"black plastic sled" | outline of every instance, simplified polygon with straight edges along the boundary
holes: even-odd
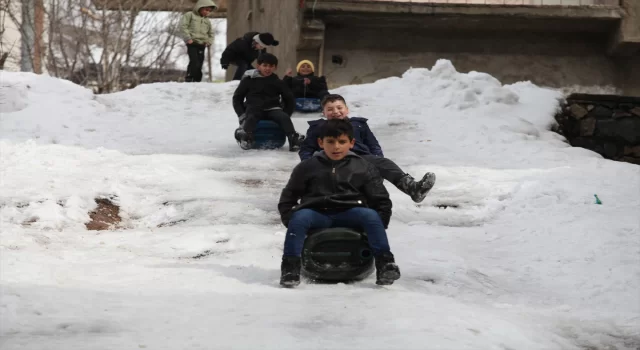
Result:
[[[359,281],[369,276],[374,270],[374,258],[368,242],[366,233],[347,228],[330,228],[318,230],[311,230],[308,234],[304,244],[302,256],[302,275],[312,281],[325,282],[340,282]]]

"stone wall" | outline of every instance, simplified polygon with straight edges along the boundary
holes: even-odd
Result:
[[[592,150],[609,159],[624,161],[640,165],[640,98],[611,95],[572,94],[566,98],[560,112],[556,116],[559,126],[556,131],[564,135],[569,141],[572,146],[580,147]]]

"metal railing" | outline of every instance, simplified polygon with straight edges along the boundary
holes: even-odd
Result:
[[[467,4],[490,5],[502,5],[525,6],[620,6],[620,0],[372,0],[374,1],[387,1],[411,3],[457,4]],[[366,1],[372,1],[370,0],[363,0]]]

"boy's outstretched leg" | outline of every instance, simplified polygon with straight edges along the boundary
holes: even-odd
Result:
[[[281,275],[280,284],[285,287],[294,287],[300,284],[301,258],[302,252],[307,233],[312,228],[326,228],[331,227],[332,221],[328,216],[310,209],[301,209],[292,214],[288,224],[285,238],[281,268]]]
[[[421,181],[416,181],[413,177],[406,173],[394,162],[387,158],[371,155],[363,155],[362,158],[375,165],[383,178],[393,184],[401,191],[411,197],[414,202],[418,203],[422,202],[435,183],[435,174],[429,172],[424,175]]]
[[[358,229],[363,229],[367,234],[370,246],[375,258],[376,272],[377,279],[375,284],[382,285],[390,285],[401,276],[399,268],[395,262],[393,254],[391,253],[385,228],[381,218],[375,210],[369,208],[357,207],[342,212],[334,216],[334,226],[343,226]]]
[[[436,178],[435,173],[427,172],[420,181],[416,181],[413,177],[408,174],[402,178],[401,178],[399,182],[395,184],[397,188],[406,193],[411,197],[414,202],[419,203],[423,201],[428,193],[433,187],[435,183]]]

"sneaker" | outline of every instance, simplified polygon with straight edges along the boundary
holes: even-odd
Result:
[[[283,256],[282,260],[281,269],[281,274],[280,285],[290,288],[300,285],[301,258],[299,257]]]
[[[412,176],[408,175],[404,176],[399,182],[396,186],[399,189],[410,196],[414,202],[419,203],[423,201],[428,193],[433,187],[435,183],[436,178],[435,173],[427,172],[420,181],[416,182]]]
[[[375,257],[376,275],[377,278],[376,283],[378,285],[390,285],[394,283],[394,281],[399,279],[401,275],[399,268],[395,262],[394,255],[390,252],[385,252]]]

